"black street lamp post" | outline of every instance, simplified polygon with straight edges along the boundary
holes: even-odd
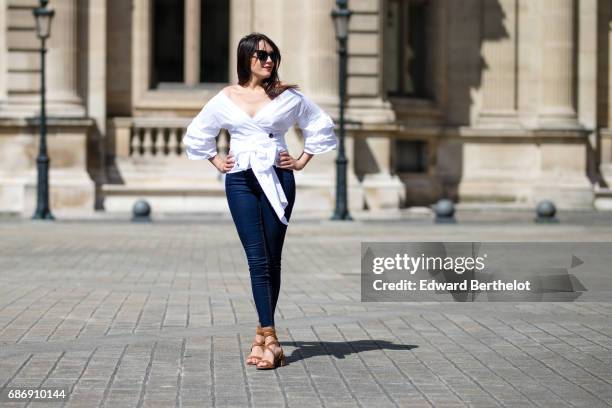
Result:
[[[347,159],[345,153],[344,143],[345,135],[345,122],[344,117],[346,93],[347,57],[348,21],[352,13],[348,8],[348,0],[336,0],[337,8],[332,11],[331,15],[334,21],[335,32],[338,43],[339,65],[339,119],[340,133],[338,150],[338,154],[336,160],[336,172],[337,176],[336,185],[336,204],[334,213],[331,218],[333,220],[353,220],[348,211],[347,188]]]
[[[40,127],[40,136],[39,151],[37,159],[37,207],[32,219],[50,220],[54,219],[49,207],[49,182],[48,177],[50,160],[47,153],[46,134],[46,117],[45,94],[46,90],[45,83],[45,68],[46,40],[50,37],[51,22],[54,15],[54,11],[46,8],[48,0],[39,0],[40,5],[33,10],[36,23],[36,29],[37,35],[41,42],[40,54],[41,58],[41,82],[40,86],[41,100],[41,107],[39,129]]]

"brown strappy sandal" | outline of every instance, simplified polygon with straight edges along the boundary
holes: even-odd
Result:
[[[284,352],[281,348],[280,353],[276,355],[272,346],[275,345],[281,347],[277,339],[276,333],[274,328],[263,328],[264,336],[265,348],[271,351],[273,355],[273,362],[266,360],[260,359],[256,367],[258,370],[275,369],[280,366],[286,365],[286,361],[285,357]]]
[[[256,329],[256,335],[264,336],[264,340],[260,342],[254,341],[253,342],[251,346],[250,353],[247,357],[247,365],[257,365],[261,358],[260,356],[254,356],[253,353],[253,348],[256,347],[260,347],[262,350],[262,357],[265,351],[264,346],[265,338],[263,329],[258,325]],[[257,361],[252,361],[255,360]]]

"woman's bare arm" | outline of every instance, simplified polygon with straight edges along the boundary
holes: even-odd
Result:
[[[280,166],[278,167],[285,168],[295,170],[302,170],[310,160],[314,155],[304,152],[300,155],[298,159],[294,159],[289,153],[285,151],[280,151]]]
[[[235,161],[233,157],[230,152],[226,157],[222,157],[218,154],[208,160],[217,168],[219,172],[226,173],[232,169]]]

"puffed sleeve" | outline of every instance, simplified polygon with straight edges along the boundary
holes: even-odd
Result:
[[[321,154],[332,150],[337,147],[337,139],[334,130],[334,123],[330,116],[306,96],[300,93],[301,98],[297,121],[299,127],[302,131],[304,138],[304,152],[311,154]]]
[[[202,160],[211,158],[217,154],[216,143],[216,137],[220,131],[220,126],[217,116],[216,98],[212,97],[205,105],[188,126],[183,137],[183,141],[188,159],[193,160]]]

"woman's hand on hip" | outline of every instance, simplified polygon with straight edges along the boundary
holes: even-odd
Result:
[[[221,158],[217,153],[213,158],[209,159],[214,166],[222,173],[226,173],[234,167],[235,161],[233,156],[230,152],[225,158]]]
[[[223,163],[222,170],[223,173],[227,173],[229,171],[234,167],[235,163],[235,159],[232,153],[228,153],[228,154],[225,158]]]
[[[280,153],[279,167],[282,168],[294,170],[302,170],[305,164],[294,158],[286,151],[282,150]]]

